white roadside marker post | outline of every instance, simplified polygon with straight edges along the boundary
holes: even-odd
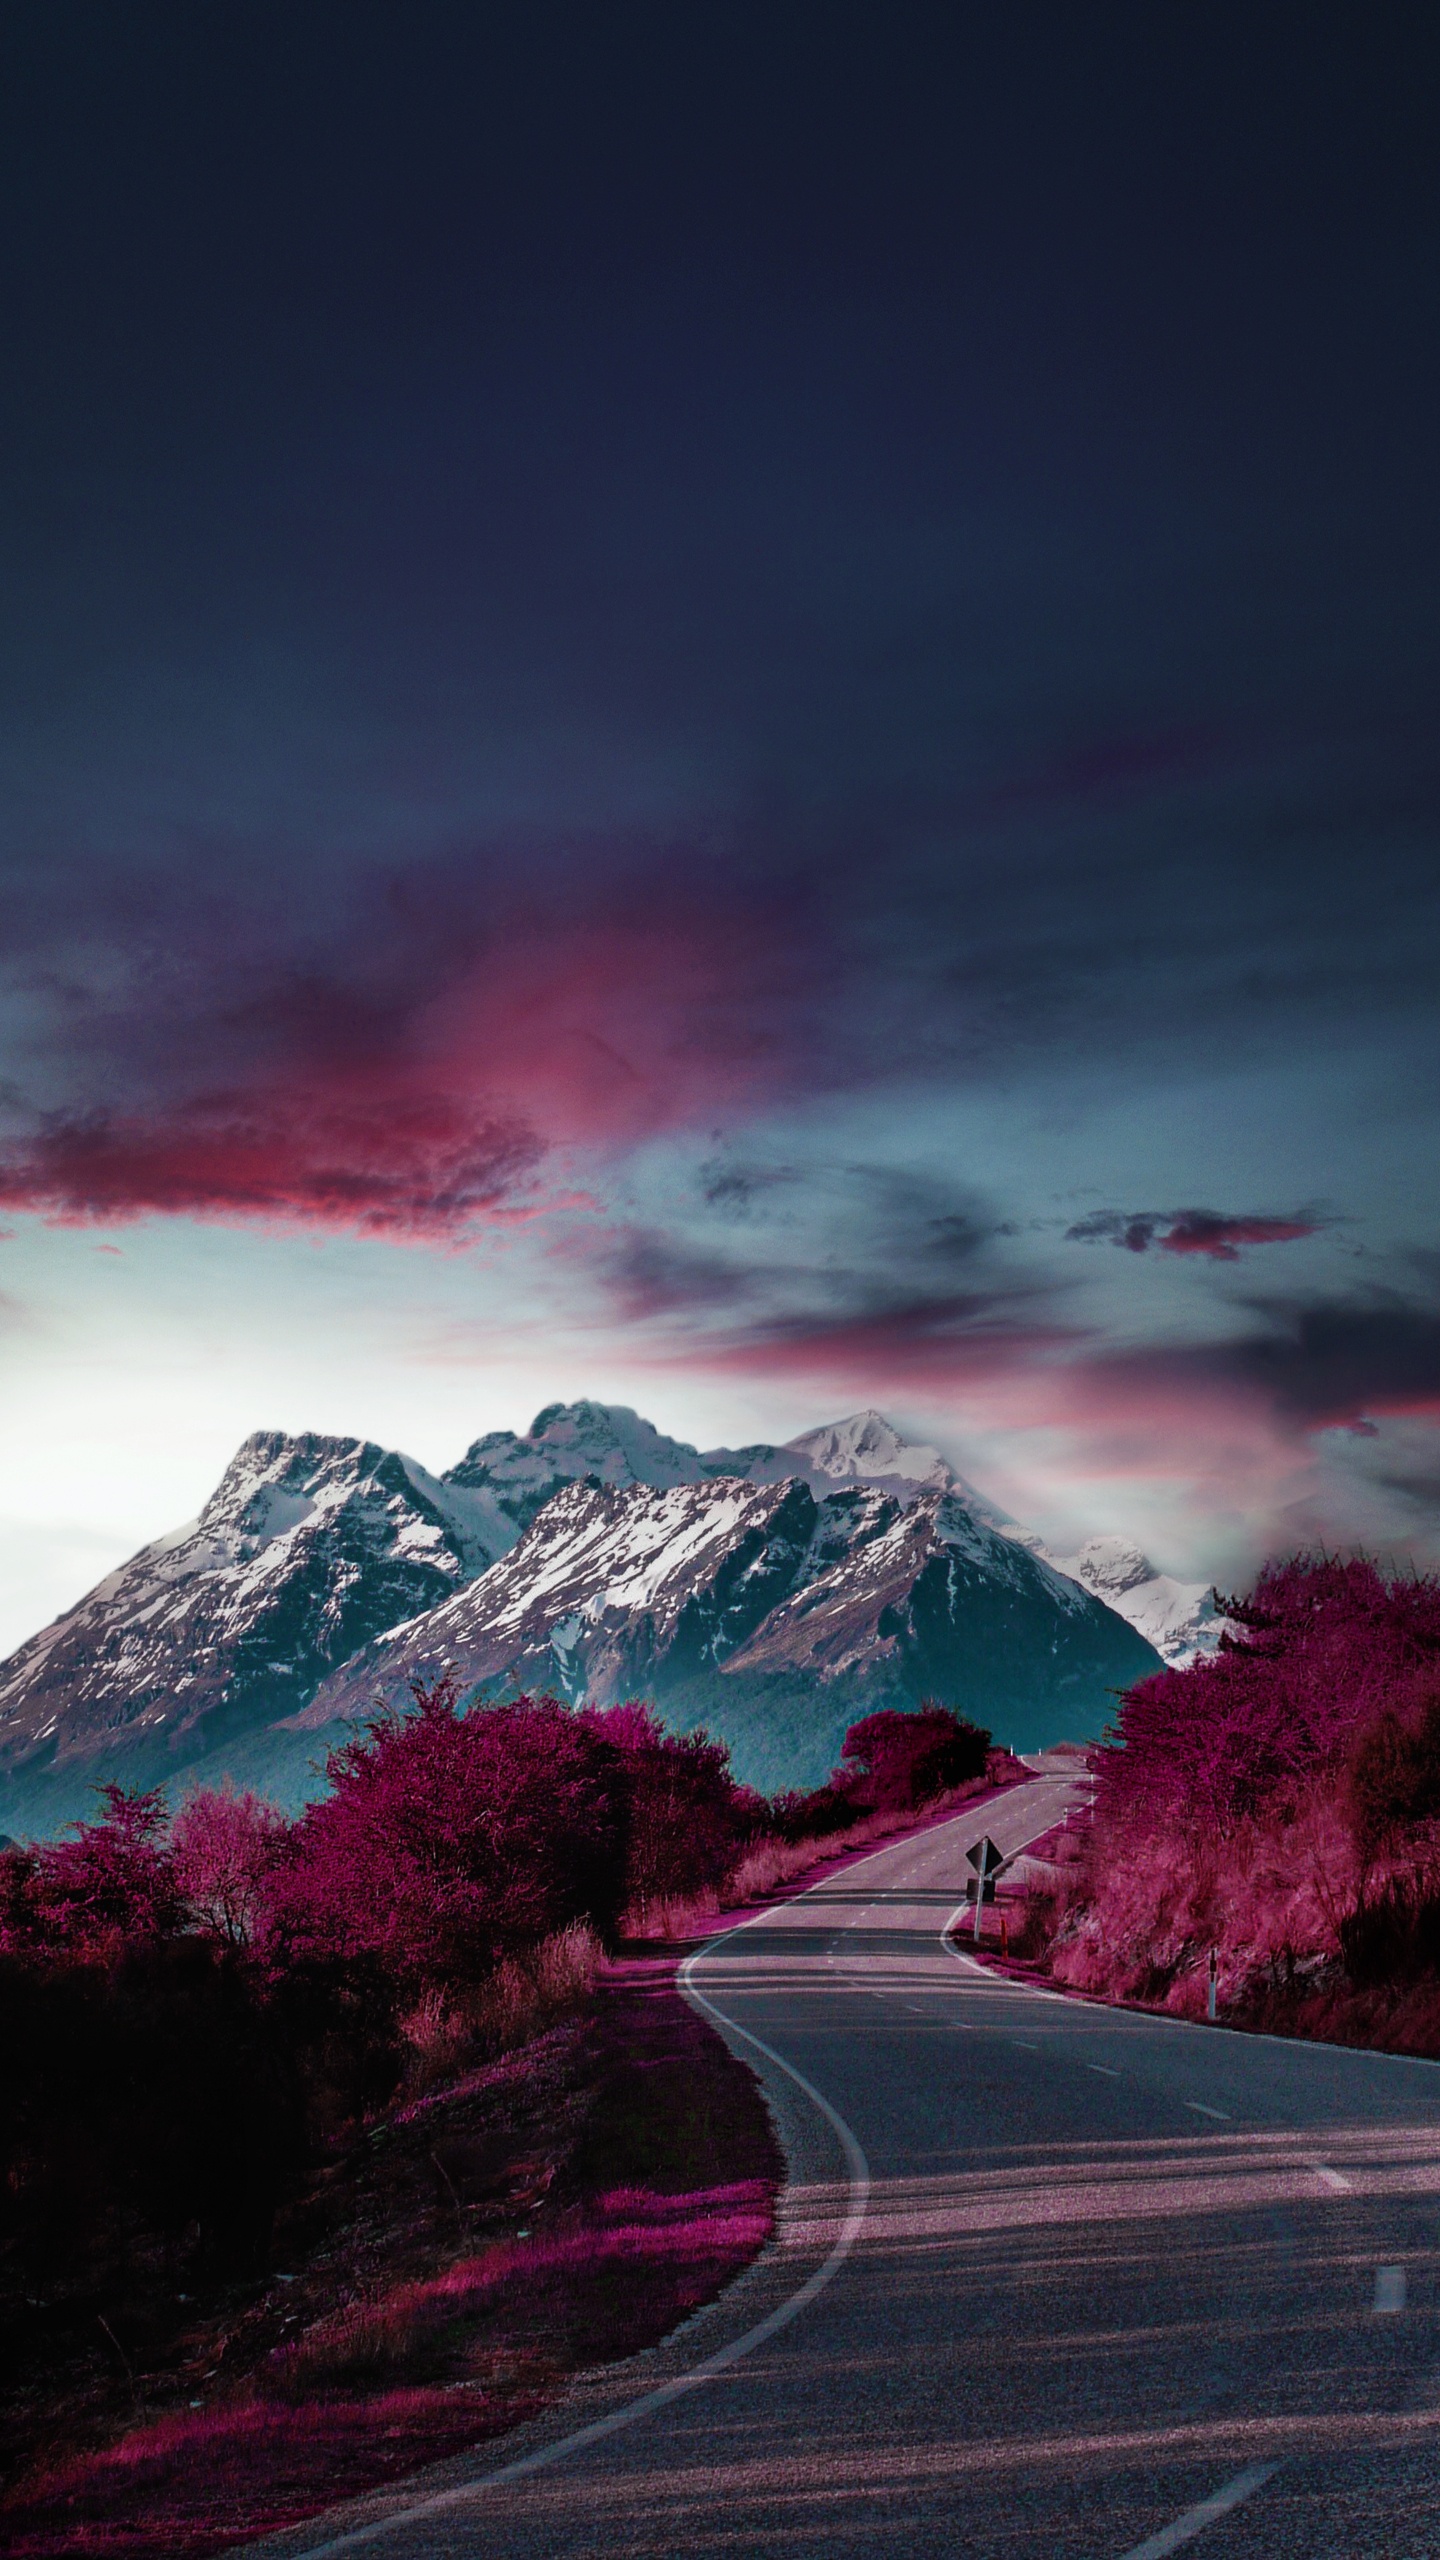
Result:
[[[1217,1950],[1213,1945],[1209,1951],[1208,1974],[1207,2018],[1209,2022],[1215,2022],[1217,2014]]]

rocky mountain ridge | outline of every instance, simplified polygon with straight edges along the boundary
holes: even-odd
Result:
[[[196,1522],[145,1549],[0,1667],[0,1829],[48,1828],[89,1808],[94,1785],[112,1777],[130,1785],[230,1775],[293,1797],[315,1791],[317,1761],[341,1724],[443,1657],[475,1695],[535,1685],[572,1697],[652,1694],[674,1719],[715,1723],[764,1784],[809,1782],[851,1710],[932,1690],[988,1720],[1028,1717],[1014,1739],[1043,1742],[1063,1698],[1060,1727],[1103,1717],[1105,1693],[1154,1667],[1155,1656],[1107,1602],[1054,1568],[932,1449],[911,1445],[873,1411],[775,1445],[697,1451],[628,1411],[587,1401],[544,1408],[529,1433],[489,1432],[442,1478],[370,1442],[259,1432],[243,1445]]]
[[[1018,1745],[1040,1745],[1105,1721],[1110,1693],[1159,1666],[1156,1655],[1125,1621],[1022,1545],[977,1518],[962,1499],[934,1480],[902,1496],[852,1479],[818,1492],[796,1474],[766,1485],[731,1476],[661,1489],[579,1480],[550,1499],[508,1556],[445,1603],[379,1637],[326,1681],[296,1724],[319,1733],[382,1703],[402,1705],[413,1682],[453,1673],[467,1699],[540,1690],[599,1705],[638,1695],[654,1700],[673,1724],[702,1723],[729,1743],[738,1776],[763,1788],[820,1782],[857,1714],[937,1694]]]
[[[488,1567],[495,1554],[491,1506],[467,1488],[448,1486],[408,1459],[361,1440],[259,1431],[243,1443],[197,1520],[149,1545],[0,1665],[0,1804],[40,1814],[87,1809],[91,1787],[113,1776],[127,1784],[150,1785],[260,1721],[273,1722],[307,1702],[322,1678],[388,1624],[433,1606]]]

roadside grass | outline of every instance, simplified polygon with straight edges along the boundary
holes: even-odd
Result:
[[[580,2010],[593,1995],[603,1962],[603,1952],[593,1930],[581,1921],[542,1942],[526,1959],[507,1958],[484,1983],[457,1995],[430,1991],[400,2023],[411,2057],[404,2082],[407,2095],[422,2092],[451,2080],[467,2061],[486,2059],[522,2046],[557,2021]]]
[[[140,2414],[91,2416],[91,2444],[70,2454],[40,2445],[0,2501],[0,2546],[16,2560],[194,2560],[303,2517],[509,2429],[551,2401],[572,2373],[651,2345],[720,2290],[767,2242],[782,2164],[756,2082],[674,1989],[672,1959],[614,1966],[599,1980],[590,2017],[570,2019],[449,2087],[420,2092],[375,2128],[338,2215],[311,2204],[311,2249],[296,2248],[305,2216],[281,2240],[294,2273],[257,2283],[250,2301],[230,2297],[192,2331],[187,2369],[135,2370]],[[218,2367],[208,2383],[192,2369],[202,2356]]]
[[[654,1903],[627,1916],[628,1959],[607,1964],[588,1929],[571,1928],[465,1997],[422,2001],[403,2024],[411,2057],[398,2099],[351,2160],[329,2163],[278,2231],[275,2256],[292,2270],[183,2313],[170,2309],[170,2334],[150,2360],[128,2354],[125,2387],[75,2382],[60,2417],[10,2435],[0,2537],[7,2560],[198,2560],[506,2432],[551,2402],[574,2372],[638,2352],[721,2291],[769,2239],[783,2165],[756,2081],[675,1990],[673,1947],[889,1840],[918,1832],[1017,1783],[976,1779],[915,1811],[873,1814],[820,1840],[763,1843],[746,1855],[722,1894]]]
[[[764,1903],[826,1868],[893,1839],[927,1829],[957,1811],[1008,1791],[1031,1775],[1017,1764],[1016,1771],[997,1782],[981,1776],[933,1798],[920,1808],[869,1813],[843,1830],[794,1842],[766,1839],[747,1852],[722,1887],[694,1898],[657,1898],[627,1913],[621,1923],[623,1936],[630,1942],[680,1942],[699,1937],[728,1914]]]

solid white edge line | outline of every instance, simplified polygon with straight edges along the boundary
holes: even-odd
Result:
[[[331,2555],[358,2549],[417,2521],[461,2508],[498,2487],[547,2468],[579,2450],[630,2427],[742,2360],[795,2319],[831,2282],[851,2252],[866,2219],[871,2183],[868,2162],[853,2131],[817,2088],[781,2054],[730,2017],[694,1984],[694,1968],[709,1954],[723,1950],[740,1931],[772,1915],[763,1910],[695,1951],[681,1967],[677,1979],[684,1995],[781,2070],[812,2103],[838,2136],[849,2175],[847,2206],[840,2233],[826,2259],[796,2291],[755,2326],[684,2374],[656,2387],[603,2418],[473,2481],[436,2493],[290,2555],[288,2560],[330,2560]]]
[[[286,2556],[288,2560],[331,2560],[331,2555],[358,2549],[417,2521],[463,2507],[506,2483],[542,2470],[577,2451],[635,2424],[732,2366],[786,2326],[827,2287],[850,2254],[866,2219],[871,2185],[868,2162],[851,2128],[812,2083],[777,2051],[727,2015],[695,1985],[694,1970],[709,1955],[722,1951],[741,1931],[768,1918],[789,1903],[762,1909],[697,1949],[680,1968],[677,1979],[685,1997],[777,2066],[817,2108],[839,2138],[850,2177],[845,2221],[830,2254],[798,2290],[749,2331],[690,2370],[597,2421],[477,2479],[392,2510],[383,2518],[348,2530]],[[910,1842],[891,1840],[853,1864],[860,1868]],[[828,1878],[792,1897],[795,1904],[833,1879]]]
[[[1249,2466],[1205,2500],[1190,2509],[1125,2554],[1120,2560],[1161,2560],[1206,2529],[1212,2523],[1250,2497],[1276,2473],[1280,2466],[1274,2463],[1259,2463]]]

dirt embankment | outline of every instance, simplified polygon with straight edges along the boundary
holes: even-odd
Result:
[[[118,2296],[83,2277],[56,2299],[8,2304],[0,2539],[13,2560],[197,2560],[239,2538],[278,2527],[508,2429],[555,2397],[571,2373],[652,2344],[744,2267],[769,2237],[782,2165],[755,2081],[674,1989],[673,1956],[611,1968],[588,2014],[376,2123],[350,2154],[327,2165],[285,2211],[267,2276],[207,2294],[159,2257]]]

